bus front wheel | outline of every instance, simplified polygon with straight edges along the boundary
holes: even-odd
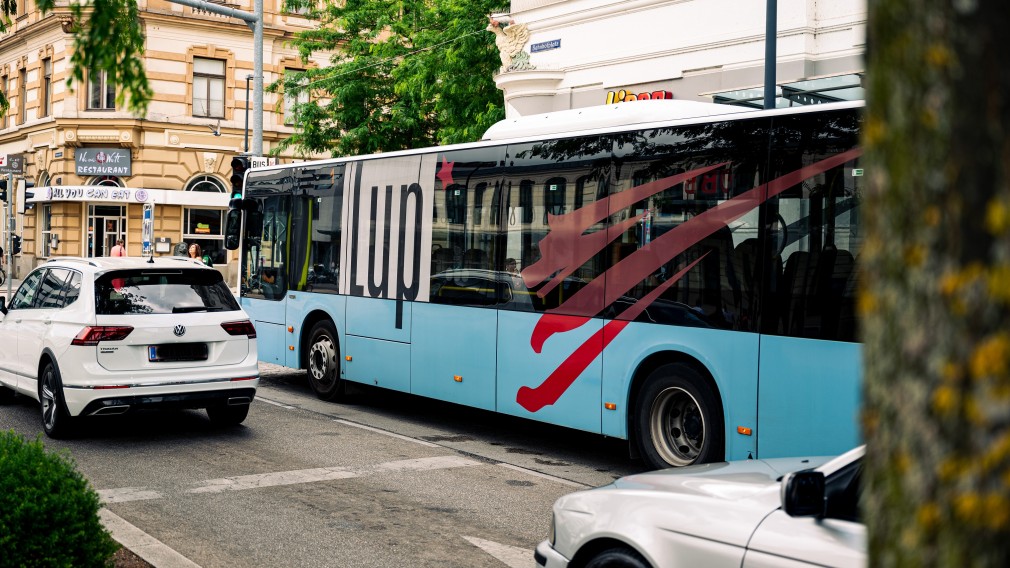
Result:
[[[306,356],[309,384],[319,399],[333,401],[339,399],[345,394],[346,386],[345,381],[340,378],[339,350],[336,331],[332,323],[326,320],[315,323],[310,332]]]
[[[723,460],[723,428],[720,406],[717,397],[708,383],[696,370],[682,363],[669,363],[661,366],[650,373],[638,398],[635,419],[635,434],[640,453],[649,466],[657,469],[690,465]]]

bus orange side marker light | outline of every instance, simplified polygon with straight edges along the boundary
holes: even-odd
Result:
[[[606,410],[615,410],[617,409],[617,405],[615,403],[607,402],[604,405]]]
[[[292,326],[288,326],[287,330],[289,333],[293,333],[294,329],[294,327]]]
[[[345,360],[348,361],[352,361],[352,356],[348,355],[346,357],[345,355]]]
[[[455,382],[461,382],[463,381],[463,377],[459,375],[454,375],[453,378]]]
[[[739,434],[747,436],[751,436],[752,434],[752,429],[748,427],[738,426],[737,431]]]
[[[295,349],[296,348],[292,345],[290,345],[289,348],[289,350],[294,351]]]

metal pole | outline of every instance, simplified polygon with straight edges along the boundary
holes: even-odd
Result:
[[[776,98],[776,61],[777,25],[777,0],[766,0],[766,35],[764,101],[764,109],[774,109]]]
[[[7,294],[6,294],[8,305],[12,298],[12,280],[14,276],[13,265],[13,254],[12,249],[13,237],[15,225],[13,195],[14,191],[14,174],[7,174],[8,202],[7,201],[8,220],[8,225],[5,255],[7,259]]]
[[[254,91],[253,114],[253,156],[263,156],[263,84],[264,80],[263,73],[263,18],[264,4],[263,0],[254,0],[254,10],[255,20],[253,25],[254,35]]]
[[[250,88],[249,83],[253,76],[248,74],[246,77],[246,96],[245,119],[244,153],[249,153],[249,92]]]

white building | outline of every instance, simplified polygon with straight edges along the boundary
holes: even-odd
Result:
[[[512,0],[510,14],[495,15],[498,20],[525,26],[529,34],[522,53],[513,59],[510,66],[496,76],[496,83],[505,95],[507,117],[512,117],[633,100],[641,96],[762,105],[764,77],[766,3],[758,0]],[[778,106],[836,100],[862,99],[867,8],[865,0],[778,0],[776,81],[781,96]]]

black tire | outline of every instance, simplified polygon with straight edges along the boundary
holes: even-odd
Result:
[[[721,406],[718,398],[703,376],[693,368],[682,363],[672,363],[660,366],[649,374],[637,401],[634,419],[635,438],[643,460],[654,469],[683,466],[724,460],[724,428]]]
[[[42,422],[45,434],[50,438],[59,439],[68,437],[74,421],[67,410],[64,397],[61,376],[58,368],[52,361],[48,361],[44,366],[39,378],[39,398]]]
[[[649,564],[637,551],[627,548],[618,548],[607,549],[595,555],[585,564],[585,568],[650,568]]]
[[[211,406],[206,409],[209,419],[214,426],[223,427],[233,426],[243,423],[248,414],[250,404],[242,404],[240,405],[231,405]]]
[[[308,371],[308,379],[310,386],[318,398],[327,401],[335,401],[343,398],[346,392],[346,381],[340,378],[339,346],[337,340],[337,333],[332,323],[326,319],[315,324],[310,331],[305,355],[306,367]]]

